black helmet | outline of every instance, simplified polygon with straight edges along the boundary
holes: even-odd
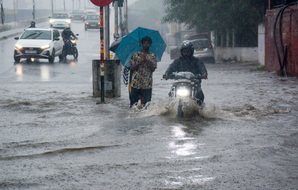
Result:
[[[186,40],[182,42],[180,46],[180,51],[182,56],[183,55],[182,52],[183,49],[189,49],[191,52],[191,56],[193,56],[194,51],[194,47],[193,43],[187,40]]]
[[[35,21],[31,21],[31,26],[34,27],[35,27],[35,23],[36,25]]]

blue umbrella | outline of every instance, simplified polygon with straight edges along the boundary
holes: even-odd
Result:
[[[120,43],[115,52],[124,66],[130,66],[130,63],[129,63],[133,53],[142,49],[141,39],[147,36],[151,37],[152,41],[152,42],[151,46],[149,50],[153,52],[156,55],[157,61],[161,61],[162,56],[164,51],[166,47],[166,45],[164,41],[157,30],[153,30],[145,28],[139,27],[133,31],[122,39]]]

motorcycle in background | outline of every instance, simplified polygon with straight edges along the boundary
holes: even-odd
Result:
[[[70,38],[66,41],[65,46],[66,44],[66,49],[63,50],[64,60],[66,60],[67,55],[73,55],[74,59],[77,59],[78,57],[78,51],[76,45],[77,47],[77,43],[76,42],[78,38],[74,36],[70,36]],[[76,34],[77,36],[79,35],[77,34]],[[68,52],[65,52],[66,51]]]

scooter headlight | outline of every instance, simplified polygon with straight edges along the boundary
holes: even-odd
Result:
[[[70,41],[74,44],[76,43],[76,39]]]
[[[189,90],[187,89],[178,89],[177,91],[177,95],[183,97],[185,97],[189,95]]]

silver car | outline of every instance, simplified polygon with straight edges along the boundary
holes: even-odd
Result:
[[[195,49],[194,52],[194,56],[199,58],[205,63],[215,63],[214,53],[213,48],[211,43],[208,39],[204,38],[200,38],[202,39],[188,40],[193,43]]]
[[[54,14],[50,17],[49,23],[50,21],[50,27],[53,28],[60,28],[64,29],[67,25],[71,27],[71,20],[68,14],[69,13],[65,13],[61,12],[63,13],[52,13]]]

